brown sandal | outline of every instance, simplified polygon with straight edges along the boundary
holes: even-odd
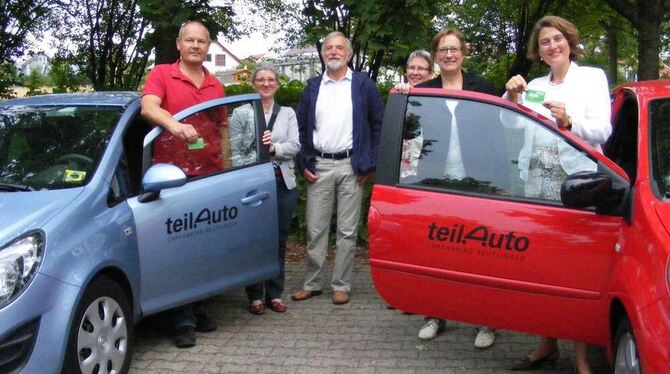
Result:
[[[272,311],[276,312],[281,313],[285,312],[287,310],[287,306],[280,300],[272,300],[268,302],[268,305]]]
[[[249,308],[249,312],[252,314],[257,315],[261,315],[265,313],[265,305],[262,303],[251,303]]]

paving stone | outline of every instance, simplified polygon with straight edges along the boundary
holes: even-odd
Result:
[[[243,288],[213,298],[205,303],[205,310],[220,325],[216,331],[204,334],[198,333],[196,347],[181,350],[173,346],[171,320],[168,312],[149,317],[137,326],[131,374],[212,373],[235,373],[378,374],[411,373],[470,374],[479,373],[509,374],[505,368],[534,348],[540,340],[534,336],[498,330],[496,344],[488,350],[478,350],[473,347],[474,331],[472,326],[447,320],[447,330],[431,341],[419,341],[417,334],[424,321],[422,316],[404,314],[397,310],[389,310],[375,292],[370,276],[366,252],[357,255],[353,276],[355,281],[350,303],[340,306],[332,304],[332,291],[326,287],[323,295],[301,302],[290,301],[290,294],[302,287],[305,266],[304,262],[287,262],[285,293],[283,297],[289,308],[286,313],[275,313],[269,310],[263,316],[254,316],[247,312],[248,304]],[[572,373],[573,364],[573,343],[560,340],[560,358],[554,367],[545,367],[534,374]],[[592,348],[592,363],[597,374],[604,374],[609,370],[601,348]],[[332,264],[328,262],[324,279],[329,279]]]

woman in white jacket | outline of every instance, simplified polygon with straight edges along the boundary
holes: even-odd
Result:
[[[521,75],[513,76],[506,84],[506,92],[503,97],[523,105],[555,121],[557,125],[582,138],[596,149],[602,151],[600,145],[606,142],[611,133],[609,88],[605,74],[601,69],[579,66],[573,61],[581,55],[578,30],[572,23],[560,17],[546,16],[537,22],[529,41],[528,56],[531,60],[541,61],[550,67],[550,73],[527,83]],[[525,126],[520,123],[515,127],[524,127],[524,143],[519,156],[519,166],[521,177],[524,181],[525,196],[544,199],[560,200],[560,185],[566,177],[574,172],[596,168],[594,163],[547,131],[542,131],[536,126]],[[554,362],[558,357],[557,339],[543,337],[540,346],[513,366],[512,370],[534,370],[545,362]],[[576,372],[583,374],[591,372],[588,360],[588,345],[584,343],[575,343]]]

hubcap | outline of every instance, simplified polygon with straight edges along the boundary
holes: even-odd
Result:
[[[640,368],[636,345],[635,341],[631,333],[629,332],[623,334],[620,340],[617,348],[615,366],[615,374],[640,374]]]
[[[119,373],[126,359],[128,339],[128,326],[126,318],[120,305],[113,299],[109,297],[101,297],[92,302],[85,311],[80,324],[77,341],[77,350],[80,370],[84,374],[95,374],[104,373],[115,374]]]

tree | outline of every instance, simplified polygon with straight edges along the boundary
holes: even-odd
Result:
[[[58,1],[38,0],[0,0],[0,24],[4,26],[0,33],[0,61],[5,61],[12,57],[20,55],[27,42],[26,37],[28,33],[42,28],[45,24],[51,12],[51,6],[58,4]]]
[[[74,45],[75,49],[65,54],[78,62],[88,77],[95,90],[107,90],[122,89],[133,90],[137,89],[147,64],[150,52],[143,40],[150,23],[141,17],[137,0],[68,0],[62,8],[67,16],[63,24],[60,37]]]
[[[142,16],[151,23],[154,30],[147,35],[147,44],[155,48],[156,64],[173,63],[179,56],[174,43],[181,25],[188,20],[199,20],[203,22],[210,32],[211,38],[215,39],[219,32],[224,33],[230,37],[236,37],[244,33],[242,23],[235,19],[235,13],[230,5],[221,5],[217,6],[211,5],[209,0],[139,0]]]
[[[51,13],[50,5],[59,3],[58,1],[36,0],[0,0],[0,25],[4,25],[0,31],[0,99],[6,99],[14,96],[11,86],[16,83],[16,73],[9,59],[21,55],[27,43],[26,37],[29,32],[41,29],[47,22]]]
[[[575,24],[580,32],[580,38],[585,54],[580,61],[589,65],[602,66],[606,72],[611,86],[622,82],[618,75],[619,65],[636,66],[637,62],[636,42],[633,36],[633,32],[628,22],[609,7],[604,7],[601,0],[573,0],[566,8],[564,16]]]
[[[18,79],[16,69],[12,63],[5,61],[0,63],[0,100],[4,99],[8,99],[14,97],[15,93],[11,87],[16,84]]]
[[[484,76],[491,80],[500,91],[508,78],[517,74],[530,78],[544,73],[542,67],[538,64],[534,65],[527,57],[527,48],[529,39],[535,24],[540,18],[549,13],[554,14],[559,10],[559,2],[555,0],[453,0],[442,3],[439,13],[436,17],[438,28],[454,27],[461,31],[465,36],[469,46],[470,57],[464,64],[465,69],[473,73]]]
[[[75,72],[73,68],[73,61],[65,56],[57,55],[51,60],[51,70],[49,74],[53,83],[52,93],[76,92],[79,91],[81,86],[87,83],[85,76],[82,76],[81,72]]]
[[[659,78],[660,55],[661,49],[662,27],[663,22],[668,19],[668,13],[670,10],[670,0],[606,0],[609,6],[630,22],[637,31],[638,41],[638,80],[651,80]]]
[[[489,71],[496,69],[496,77],[505,81],[510,77],[517,74],[528,76],[531,71],[532,63],[527,57],[528,43],[535,24],[539,19],[548,14],[558,14],[560,3],[556,0],[523,0],[519,1],[501,0],[453,0],[444,4],[443,13],[440,17],[442,27],[455,26],[465,35],[471,47],[472,56],[488,67],[479,70]],[[506,76],[499,77],[502,69]]]
[[[37,70],[33,69],[26,78],[26,86],[28,89],[25,96],[32,96],[41,95],[47,93],[40,89],[44,86],[45,82],[44,76]]]
[[[462,31],[468,40],[471,56],[464,65],[467,70],[488,77],[500,90],[510,76],[520,74],[529,79],[546,74],[546,66],[540,63],[534,64],[526,58],[529,38],[537,21],[542,17],[550,14],[564,17],[576,25],[580,32],[580,41],[585,50],[585,56],[579,62],[608,69],[611,84],[617,83],[618,64],[622,61],[633,64],[635,60],[634,42],[631,38],[631,30],[619,15],[603,5],[601,0],[572,0],[563,3],[553,0],[454,0],[442,3],[442,7],[436,19],[439,27],[455,26]]]
[[[287,34],[285,40],[290,47],[313,45],[320,51],[322,38],[330,31],[341,31],[351,39],[353,50],[352,69],[358,71],[367,71],[369,76],[376,81],[381,66],[403,66],[408,53],[419,47],[425,47],[434,32],[432,19],[437,10],[438,2],[425,0],[410,0],[406,1],[386,0],[304,0],[300,3],[292,3],[275,0],[261,0],[260,5],[267,15],[273,15],[280,23],[274,25],[274,31],[283,31]],[[321,61],[322,70],[326,65]]]

